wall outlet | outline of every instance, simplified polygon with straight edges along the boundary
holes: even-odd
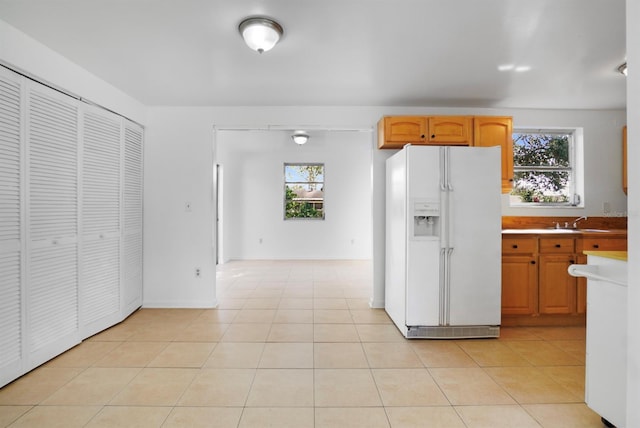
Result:
[[[185,212],[191,212],[192,210],[192,206],[191,202],[185,202]]]
[[[196,278],[200,278],[201,276],[201,269],[198,267],[196,267],[195,270],[195,276]]]

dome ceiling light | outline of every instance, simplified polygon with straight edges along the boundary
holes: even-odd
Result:
[[[272,19],[264,17],[250,17],[243,20],[239,25],[239,31],[248,47],[256,51],[261,54],[268,51],[273,48],[283,35],[283,30],[282,26]]]
[[[303,131],[296,131],[292,136],[293,141],[297,144],[302,145],[306,143],[309,139],[309,135]]]

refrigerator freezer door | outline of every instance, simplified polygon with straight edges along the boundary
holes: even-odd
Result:
[[[448,246],[453,249],[450,253],[449,268],[448,312],[447,317],[449,325],[499,325],[501,320],[500,310],[501,300],[501,164],[499,147],[479,148],[450,147],[448,155],[449,218],[448,231]]]
[[[441,230],[435,234],[434,239],[426,240],[406,239],[406,250],[407,264],[406,273],[406,326],[431,326],[438,325],[440,296],[440,254],[441,242],[437,237],[442,235]],[[416,202],[423,201],[440,201],[442,192],[441,187],[442,174],[440,165],[441,147],[407,146],[407,201],[409,205],[405,211],[410,218],[406,218],[406,224],[413,223],[413,208]],[[443,213],[440,209],[440,220],[437,226],[441,228],[444,223],[442,219]]]

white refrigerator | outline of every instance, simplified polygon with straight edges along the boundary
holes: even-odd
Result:
[[[385,310],[406,338],[453,338],[498,337],[501,316],[501,147],[407,146],[386,161],[386,252],[385,275]]]

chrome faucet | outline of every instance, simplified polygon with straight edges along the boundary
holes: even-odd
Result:
[[[577,228],[577,223],[582,220],[587,220],[587,216],[581,216],[573,221],[573,227],[574,229]]]

